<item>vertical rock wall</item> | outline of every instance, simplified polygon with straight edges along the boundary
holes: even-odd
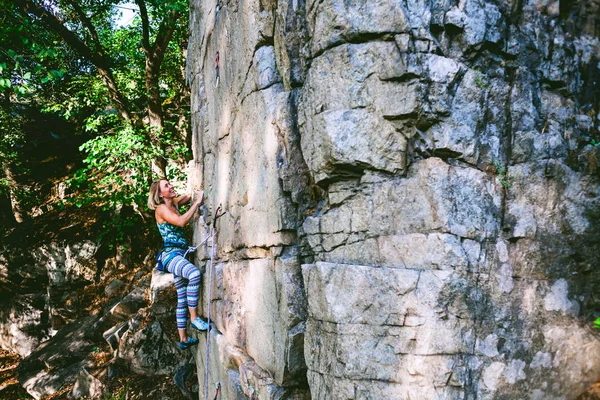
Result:
[[[222,382],[224,398],[300,399],[509,398],[567,399],[576,397],[600,376],[600,341],[590,322],[600,311],[599,234],[600,210],[598,110],[599,46],[594,18],[585,17],[585,10],[598,8],[593,0],[569,7],[558,1],[409,0],[395,1],[290,0],[191,1],[188,77],[192,88],[193,160],[192,187],[205,189],[209,214],[220,205],[229,212],[219,220],[211,303],[216,330],[211,333],[210,383]],[[199,376],[204,378],[206,354],[202,342],[197,354]],[[196,243],[206,237],[209,228],[200,220],[196,226]],[[203,275],[203,305],[207,305],[208,279]],[[198,261],[207,260],[210,247],[198,252]]]

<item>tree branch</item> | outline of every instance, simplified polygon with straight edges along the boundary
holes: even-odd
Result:
[[[155,59],[158,65],[161,64],[168,45],[172,38],[176,27],[176,22],[179,16],[179,11],[171,10],[169,16],[164,18],[159,28],[157,36],[152,49],[154,54]]]
[[[142,46],[146,54],[146,56],[150,55],[151,50],[149,34],[149,21],[147,8],[144,0],[136,0],[136,4],[137,4],[140,10],[140,14],[142,22],[142,28],[143,32],[142,39]]]
[[[78,1],[68,0],[67,3],[71,5],[76,12],[84,27],[87,28],[90,33],[97,52],[100,56],[105,58],[105,54],[96,29],[95,27],[77,2]]]
[[[106,58],[101,51],[94,51],[74,33],[65,27],[57,17],[42,6],[31,0],[14,0],[15,3],[24,14],[32,14],[39,18],[52,30],[58,33],[65,42],[83,57],[87,59],[95,65],[100,75],[106,84],[113,103],[119,114],[122,118],[128,121],[132,119],[128,109],[115,81],[110,68],[110,63]]]

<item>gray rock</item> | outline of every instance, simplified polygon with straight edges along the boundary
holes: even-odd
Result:
[[[98,379],[87,371],[86,367],[82,368],[76,381],[71,392],[71,397],[78,399],[83,397],[91,399],[96,399],[101,398],[105,389],[104,384]]]
[[[33,352],[21,362],[17,370],[19,382],[29,394],[38,399],[55,393],[63,387],[74,383],[82,369],[87,364],[86,356],[94,347],[95,343],[90,332],[97,317],[93,316],[72,323],[60,330],[56,335]]]
[[[354,110],[324,111],[316,116],[313,120],[313,130],[305,136],[307,144],[314,152],[314,156],[309,160],[309,165],[319,181],[345,172],[338,172],[341,166],[348,169],[352,167],[358,170],[369,168],[384,170],[394,173],[401,171],[406,165],[406,155],[407,141],[391,124],[382,118],[378,119],[364,109]],[[368,134],[375,131],[375,135]]]
[[[113,279],[105,288],[105,293],[107,297],[110,297],[118,292],[124,288],[125,284],[125,283],[118,279]]]
[[[150,301],[152,304],[156,303],[160,301],[160,297],[164,291],[168,290],[174,287],[174,279],[172,274],[167,272],[162,272],[155,269],[153,271],[150,286]]]
[[[455,28],[463,31],[466,25],[466,21],[467,17],[464,12],[457,7],[454,7],[448,11],[445,15],[444,24],[446,27],[450,27]]]
[[[373,35],[385,33],[400,33],[408,31],[408,26],[403,9],[399,3],[392,3],[382,0],[378,0],[369,2],[362,0],[349,3],[337,0],[328,0],[324,2],[308,1],[309,22],[312,29],[313,43],[313,54],[321,52],[335,45],[348,41],[353,41],[365,35]]]
[[[129,329],[125,334],[119,345],[119,358],[127,360],[132,371],[138,374],[151,375],[173,375],[180,363],[179,351],[175,342],[169,339],[163,330],[159,322],[155,322],[145,326],[135,324],[130,321]]]
[[[311,398],[566,398],[575,396],[600,375],[599,342],[581,323],[599,312],[592,295],[599,282],[593,267],[600,261],[597,249],[598,151],[593,79],[597,65],[597,38],[566,28],[556,1],[515,2],[424,0],[357,2],[299,0],[249,3],[243,7],[228,3],[215,19],[213,3],[191,2],[191,32],[187,69],[192,90],[192,138],[194,157],[190,184],[209,193],[207,208],[214,211],[220,203],[230,212],[219,221],[213,282],[203,279],[203,313],[210,301],[216,351],[209,356],[210,385],[221,379],[229,398],[304,396],[308,385]],[[215,88],[213,57],[217,50],[222,56],[221,83]],[[206,224],[195,223],[196,243],[206,236]],[[165,299],[152,305],[167,310],[172,292],[164,291]],[[198,265],[209,258],[208,248],[199,250]],[[199,377],[207,366],[197,357]]]
[[[39,302],[40,298],[32,295],[23,295],[21,296],[14,296],[11,300],[4,303],[2,312],[0,313],[3,317],[0,323],[0,346],[5,349],[8,349],[17,353],[22,357],[26,357],[36,349],[38,345],[50,337],[49,327],[44,322],[44,309],[43,304],[35,304]]]
[[[576,316],[579,312],[579,304],[575,301],[568,300],[568,283],[563,279],[559,279],[552,285],[550,293],[548,293],[544,299],[544,306],[547,311],[560,311],[572,313]]]

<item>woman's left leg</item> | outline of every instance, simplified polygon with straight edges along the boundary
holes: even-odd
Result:
[[[187,280],[179,276],[174,275],[174,281],[177,293],[177,298],[176,317],[177,327],[181,342],[187,342],[188,339],[186,330],[187,324],[187,312],[188,307],[186,291],[187,291]]]

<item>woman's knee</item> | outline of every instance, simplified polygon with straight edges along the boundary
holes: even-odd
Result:
[[[196,267],[194,267],[194,270],[190,272],[188,276],[189,282],[191,284],[199,282],[201,278],[201,274],[200,270]]]

